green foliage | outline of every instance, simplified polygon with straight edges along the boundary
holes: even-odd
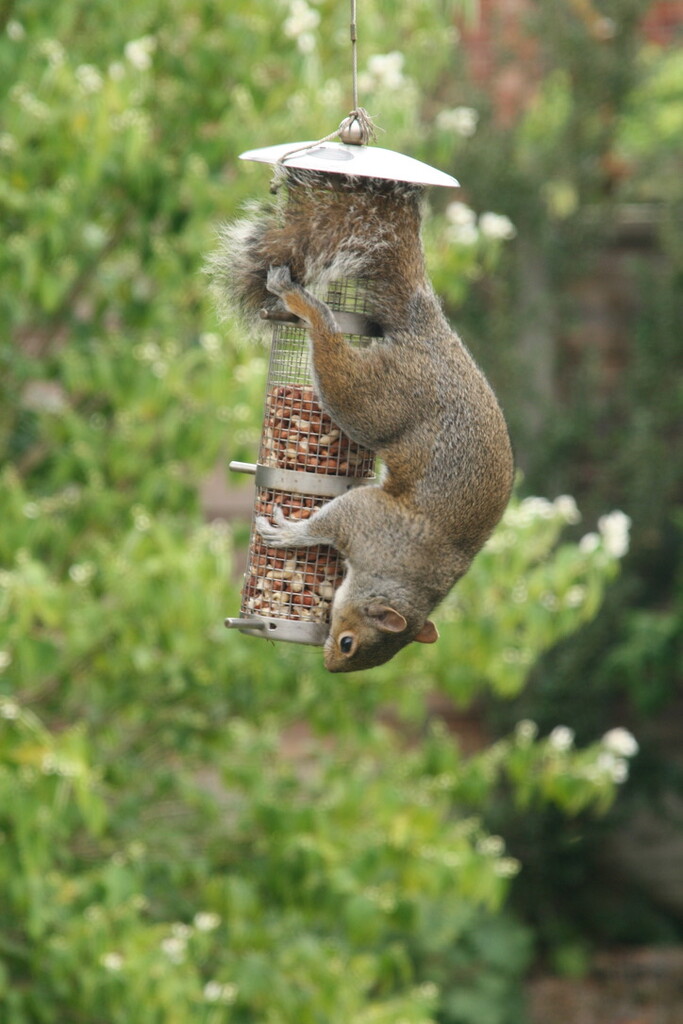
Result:
[[[505,116],[492,98],[496,86],[442,88],[447,101],[471,104],[478,121],[473,134],[452,133],[449,144],[435,119],[430,141],[441,162],[464,182],[473,212],[494,209],[507,215],[517,228],[517,241],[503,250],[494,274],[475,278],[463,299],[462,283],[439,267],[439,289],[497,386],[513,430],[526,487],[535,492],[576,494],[590,523],[607,507],[623,508],[633,521],[633,543],[622,574],[597,617],[537,662],[524,694],[505,711],[499,704],[493,716],[502,731],[524,714],[550,729],[560,718],[585,739],[600,733],[616,714],[635,725],[646,718],[654,736],[662,720],[675,714],[681,679],[683,623],[681,599],[681,401],[683,284],[681,142],[681,61],[675,38],[668,49],[644,41],[640,20],[653,5],[645,0],[593,3],[594,16],[608,19],[599,38],[587,29],[588,6],[571,3],[531,5],[532,56],[518,108]],[[571,971],[584,962],[592,935],[614,943],[680,933],[680,909],[672,905],[665,925],[648,931],[645,921],[668,912],[636,901],[629,885],[601,875],[601,831],[562,823],[552,811],[535,818],[520,851],[545,877],[545,887],[524,886],[523,911],[550,947],[569,951],[558,959]],[[654,739],[619,811],[682,791],[680,774],[669,753]],[[506,67],[519,72],[512,53],[501,52],[491,80],[504,83]],[[497,827],[514,837],[518,825],[501,811]],[[641,929],[623,922],[622,905],[641,921]],[[573,859],[557,856],[562,844],[573,850]],[[605,883],[613,887],[611,904],[604,896]]]
[[[337,4],[231,3],[220,8],[199,0],[145,1],[121,10],[111,3],[19,0],[0,11],[0,268],[4,285],[0,298],[0,494],[0,1018],[8,1024],[181,1024],[397,1024],[521,1024],[519,985],[534,943],[528,930],[502,910],[520,864],[485,824],[486,810],[503,792],[519,813],[598,814],[610,806],[626,767],[602,742],[575,750],[562,732],[539,740],[528,722],[474,757],[465,757],[442,727],[425,728],[424,695],[437,687],[464,704],[487,690],[505,698],[519,693],[540,656],[595,615],[622,555],[608,522],[580,543],[561,542],[562,529],[578,519],[572,499],[516,501],[469,576],[438,614],[443,636],[434,648],[404,651],[390,666],[340,682],[321,671],[319,651],[272,645],[223,631],[221,620],[238,602],[234,554],[246,527],[202,522],[198,488],[219,457],[253,458],[263,397],[265,354],[248,348],[234,323],[217,328],[200,271],[216,223],[267,187],[263,169],[237,163],[238,153],[253,146],[329,133],[350,107],[348,74],[330,75],[347,43],[347,12]],[[377,4],[364,21],[363,100],[390,133],[391,148],[450,151],[447,131],[434,138],[420,124],[421,92],[439,90],[452,58],[451,16],[469,5]],[[503,260],[512,225],[480,216],[468,242],[458,208],[427,226],[435,280],[457,304]],[[376,724],[389,703],[402,723],[397,731]],[[496,196],[481,210],[500,211]]]
[[[3,570],[0,624],[6,696],[0,706],[3,800],[0,876],[7,882],[4,1006],[8,1021],[91,1019],[96,1007],[112,1021],[219,1019],[229,1006],[235,1020],[307,1021],[426,1020],[434,1006],[444,1021],[515,1021],[504,1007],[527,960],[528,936],[492,917],[518,868],[499,837],[488,836],[478,817],[493,792],[505,782],[520,805],[552,803],[570,813],[610,803],[617,781],[597,748],[575,753],[533,741],[526,730],[473,758],[463,759],[447,732],[434,728],[422,744],[405,750],[396,735],[372,725],[372,711],[388,699],[388,683],[399,684],[396,700],[408,722],[420,722],[419,695],[443,669],[427,664],[418,678],[412,651],[397,672],[355,678],[342,694],[320,671],[317,652],[276,654],[267,645],[220,630],[221,604],[238,600],[229,584],[230,534],[223,525],[194,526],[133,507],[132,523],[88,545],[88,558],[57,574],[31,551],[34,510],[23,507],[25,535],[17,558]],[[544,585],[560,596],[579,585],[603,587],[616,563],[599,547],[590,560],[575,548],[569,573],[566,550],[551,551],[565,510],[545,504],[531,514],[514,509],[492,545],[510,549],[515,529],[538,539],[494,582],[485,558],[470,593],[491,604],[487,617],[461,656],[457,672],[446,669],[440,679],[464,697],[485,683],[520,687],[525,675],[514,666],[505,684],[500,670],[508,626],[496,638],[495,613],[528,564],[545,565]],[[523,641],[543,648],[570,626],[562,616],[545,615]],[[286,727],[303,718],[318,724],[322,738],[312,735],[303,754],[288,751]],[[79,520],[80,508],[66,506],[62,531]],[[576,625],[583,613],[577,602],[568,604]],[[43,552],[51,537],[48,529],[36,539]],[[27,708],[41,707],[42,722]]]

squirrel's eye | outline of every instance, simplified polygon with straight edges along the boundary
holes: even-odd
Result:
[[[349,654],[352,652],[354,645],[354,637],[350,634],[345,634],[340,637],[339,646],[340,651],[344,654]]]

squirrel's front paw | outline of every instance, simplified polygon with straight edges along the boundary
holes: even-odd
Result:
[[[270,266],[267,277],[267,289],[274,294],[279,296],[292,289],[292,280],[289,266],[285,265],[281,266]]]
[[[267,545],[274,547],[297,547],[311,542],[306,539],[307,527],[307,521],[287,520],[279,506],[274,506],[273,516],[276,522],[272,523],[264,516],[255,517],[255,527]]]

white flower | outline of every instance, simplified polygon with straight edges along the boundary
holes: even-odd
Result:
[[[367,72],[361,76],[359,83],[362,89],[368,91],[375,89],[395,90],[401,88],[405,83],[405,77],[403,73],[404,55],[397,50],[386,54],[376,54],[369,59]]]
[[[220,1000],[222,991],[222,983],[215,981],[209,981],[204,987],[203,991],[204,999],[208,1002],[216,1002]]]
[[[587,593],[587,587],[577,584],[571,587],[570,587],[565,596],[565,605],[570,608],[575,608],[579,607],[584,603]]]
[[[436,124],[439,129],[446,131],[453,131],[466,138],[471,137],[476,131],[479,118],[478,112],[474,108],[463,106],[459,106],[454,108],[440,111],[436,117]]]
[[[215,930],[221,924],[221,919],[218,914],[210,912],[198,912],[194,917],[193,922],[196,929],[201,932],[207,932]]]
[[[584,554],[591,554],[598,549],[600,542],[600,538],[597,533],[591,532],[584,535],[579,542],[579,551]]]
[[[14,19],[10,19],[6,25],[6,34],[11,41],[16,42],[23,40],[26,34],[26,31],[23,25],[18,21]]]
[[[79,65],[75,72],[75,76],[80,86],[84,93],[89,94],[96,93],[101,89],[103,80],[99,70],[94,66],[90,64]]]
[[[106,970],[113,972],[117,972],[121,970],[124,964],[124,958],[119,952],[109,952],[102,955],[99,962]]]
[[[516,739],[520,743],[526,745],[531,742],[536,738],[538,731],[538,726],[534,721],[526,719],[517,723],[515,730]]]
[[[163,940],[161,944],[161,948],[165,955],[175,964],[182,963],[184,959],[186,950],[186,943],[185,939],[174,935]]]
[[[151,66],[152,61],[151,57],[156,48],[156,40],[152,35],[147,35],[135,40],[129,41],[124,48],[124,53],[126,58],[132,66],[141,71],[148,70]]]
[[[0,702],[0,717],[9,720],[17,720],[20,716],[20,708],[15,702],[4,697]],[[10,664],[11,658],[8,652],[2,651],[0,653],[6,659],[3,665],[3,668]]]
[[[81,586],[87,585],[92,579],[96,573],[96,567],[94,563],[90,561],[73,564],[69,569],[68,575],[72,581]]]
[[[298,36],[297,41],[297,47],[302,54],[310,54],[315,50],[316,40],[314,33],[303,33]]]
[[[519,873],[521,865],[517,859],[510,857],[503,857],[496,861],[493,866],[494,873],[499,877],[504,878],[510,878],[514,877]]]
[[[320,13],[310,7],[305,0],[291,0],[289,16],[285,21],[283,27],[284,34],[289,38],[294,39],[310,34],[317,28],[320,22]]]
[[[10,155],[16,153],[19,147],[15,137],[9,133],[5,132],[0,133],[0,154]]]
[[[634,736],[627,730],[619,726],[608,731],[602,738],[602,744],[606,751],[618,757],[628,758],[635,756],[638,752],[639,746]]]
[[[564,519],[569,524],[576,524],[582,519],[575,500],[571,495],[561,495],[554,499],[553,505],[555,509]]]
[[[559,752],[566,752],[572,748],[574,740],[574,731],[570,728],[566,726],[557,726],[551,732],[548,738],[549,743],[553,748]]]
[[[476,224],[476,214],[468,205],[462,202],[456,201],[449,204],[445,210],[445,216],[449,223],[447,234],[448,239],[456,244],[470,245],[475,244],[479,236]]]
[[[500,240],[509,240],[515,237],[516,233],[516,229],[510,219],[506,216],[491,212],[484,212],[479,219],[479,228],[483,236],[491,239]]]
[[[455,244],[470,246],[476,244],[479,238],[479,233],[475,225],[452,225],[448,227],[447,235],[448,239]]]
[[[221,341],[219,335],[213,332],[203,332],[199,337],[199,342],[202,348],[208,353],[214,355],[219,353],[221,348]]]
[[[11,89],[9,95],[11,100],[19,105],[21,108],[29,117],[44,121],[48,120],[50,116],[50,110],[49,106],[36,98],[26,87],[23,83],[17,83]]]
[[[505,850],[505,843],[502,837],[495,835],[491,835],[482,838],[477,845],[477,851],[483,855],[497,857],[501,856]]]
[[[64,64],[66,57],[66,53],[62,44],[58,41],[54,39],[44,39],[38,47],[40,53],[44,56],[52,67],[58,67]]]
[[[81,234],[82,239],[87,248],[95,250],[101,248],[107,240],[107,231],[95,222],[88,222],[83,226]]]
[[[618,510],[601,517],[598,521],[598,529],[607,553],[616,558],[621,558],[627,553],[629,546],[629,531],[631,524],[631,519],[624,513]]]
[[[204,999],[208,1002],[218,1002],[231,1003],[235,1000],[238,990],[236,984],[226,983],[224,984],[214,980],[206,983],[203,990]]]
[[[626,760],[616,756],[611,751],[599,754],[596,765],[597,769],[600,774],[609,776],[612,781],[618,784],[626,781],[628,777],[628,764]]]
[[[520,504],[519,510],[521,521],[523,525],[528,525],[534,522],[538,519],[548,520],[553,518],[555,513],[553,504],[546,498],[534,496],[526,497]]]
[[[474,226],[476,223],[476,213],[466,204],[459,201],[455,201],[448,204],[445,210],[445,216],[450,223],[459,226]]]

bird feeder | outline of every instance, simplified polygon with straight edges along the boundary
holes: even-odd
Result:
[[[278,505],[286,517],[307,518],[328,501],[354,487],[366,485],[374,479],[374,455],[348,438],[322,409],[315,394],[306,329],[293,315],[264,309],[262,316],[274,321],[260,446],[257,464],[231,463],[231,470],[255,474],[254,516],[270,517]],[[335,590],[343,580],[343,566],[337,551],[324,545],[291,550],[269,547],[252,525],[239,617],[226,619],[226,626],[250,635],[313,645],[323,645],[328,634],[330,609]],[[341,142],[329,141],[285,144],[244,152],[241,159],[321,172],[323,184],[327,175],[346,175],[359,190],[367,179],[451,187],[459,185],[453,177],[403,154],[367,145],[353,114],[340,127]],[[315,281],[307,285],[327,303],[348,343],[355,345],[381,344],[382,327],[371,320],[362,278],[343,278],[316,290]],[[285,188],[296,190],[296,177],[285,178]]]

